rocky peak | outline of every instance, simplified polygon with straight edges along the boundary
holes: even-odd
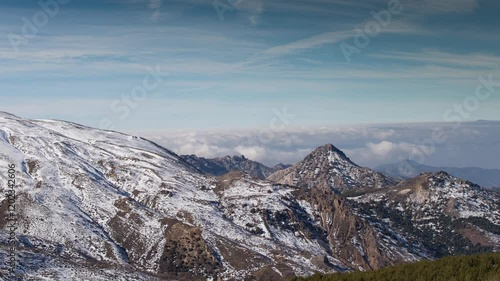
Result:
[[[313,188],[325,188],[330,189],[337,193],[341,193],[355,189],[370,189],[386,187],[396,184],[397,181],[380,173],[375,172],[370,169],[361,167],[354,163],[340,150],[330,143],[319,147],[301,161],[289,168],[275,173],[268,178],[269,180],[284,184],[295,185],[302,187]]]
[[[331,162],[335,162],[335,160],[342,161],[346,161],[353,165],[354,165],[358,166],[352,162],[345,154],[345,153],[336,147],[332,144],[327,144],[317,148],[307,157],[308,159],[316,161],[320,159],[326,159]]]
[[[246,160],[247,160],[244,155],[238,156],[239,155],[235,155],[231,157],[230,158],[230,155],[228,159],[232,159],[232,161],[237,162],[242,162]]]
[[[327,144],[322,146],[321,146],[316,149],[317,150],[322,151],[320,150],[325,150],[330,152],[330,151],[340,155],[344,158],[348,158],[347,157],[344,153],[344,152],[339,149],[332,144]]]

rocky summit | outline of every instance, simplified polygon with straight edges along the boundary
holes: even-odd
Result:
[[[324,188],[329,189],[336,193],[342,193],[348,191],[367,189],[378,189],[396,184],[397,180],[383,174],[374,171],[370,169],[361,167],[354,163],[340,150],[331,144],[328,144],[317,148],[304,159],[291,167],[275,173],[267,178],[270,180],[279,183],[293,185],[310,188]]]

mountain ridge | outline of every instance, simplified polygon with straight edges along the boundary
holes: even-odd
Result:
[[[259,179],[264,179],[275,172],[286,168],[292,166],[280,163],[272,167],[269,167],[256,161],[248,159],[243,156],[228,156],[216,158],[209,158],[199,157],[193,154],[189,155],[181,155],[179,156],[199,170],[209,175],[220,176],[228,173],[232,171],[241,171],[247,173],[252,176]]]
[[[437,167],[424,165],[412,160],[403,160],[399,162],[391,164],[380,165],[374,169],[395,178],[406,179],[417,176],[424,172],[432,172],[445,171],[450,174],[457,177],[469,180],[482,186],[487,188],[494,187],[500,187],[500,169],[486,169],[475,167],[465,167],[461,168],[453,167]]]

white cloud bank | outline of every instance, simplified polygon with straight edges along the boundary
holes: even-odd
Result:
[[[270,165],[274,165],[280,162],[285,163],[294,163],[302,159],[316,147],[330,142],[341,149],[355,162],[363,166],[373,167],[382,164],[391,163],[410,158],[428,165],[462,167],[473,166],[485,168],[500,168],[500,161],[496,155],[500,155],[500,122],[473,122],[460,125],[436,123],[403,125],[380,125],[307,129],[301,129],[277,132],[269,140],[263,141],[259,134],[260,130],[234,131],[213,131],[167,132],[163,131],[149,132],[132,132],[138,135],[148,138],[161,144],[179,154],[194,154],[205,157],[219,157],[227,155],[244,155],[248,158]],[[446,140],[440,141],[432,137],[435,132],[442,132]]]

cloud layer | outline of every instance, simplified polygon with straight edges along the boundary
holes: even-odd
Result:
[[[261,130],[232,131],[150,132],[134,132],[137,134],[151,139],[163,145],[179,154],[193,154],[206,157],[218,157],[228,155],[244,155],[249,158],[272,166],[280,162],[292,164],[300,160],[318,146],[328,143],[332,143],[341,149],[355,162],[364,166],[374,167],[381,164],[396,162],[405,159],[412,159],[431,166],[449,166],[462,167],[473,166],[485,168],[500,168],[500,162],[497,157],[500,153],[500,122],[471,122],[460,125],[448,123],[436,123],[401,125],[379,125],[327,128],[307,128],[275,132],[264,137]],[[435,132],[440,132],[438,139]]]

